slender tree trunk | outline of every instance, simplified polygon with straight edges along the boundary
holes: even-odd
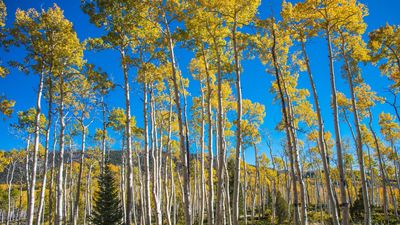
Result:
[[[207,143],[208,145],[209,163],[208,172],[209,170],[209,175],[208,184],[209,188],[208,193],[209,191],[208,200],[208,208],[207,212],[208,220],[208,225],[213,225],[214,223],[214,195],[213,172],[213,148],[212,150],[213,142],[213,135],[212,128],[213,130],[212,119],[212,114],[211,97],[212,93],[211,86],[211,82],[208,67],[208,63],[204,49],[204,46],[202,46],[202,55],[203,57],[206,74],[207,88],[208,92],[207,93],[207,112],[208,134],[208,139]]]
[[[176,198],[175,181],[175,176],[173,166],[173,154],[171,146],[170,149],[170,153],[169,151],[170,157],[170,170],[171,176],[171,196],[173,204],[173,209],[172,224],[174,225],[176,224],[177,206]]]
[[[74,197],[73,199],[74,182],[75,178],[73,169],[72,165],[73,163],[73,159],[74,151],[72,145],[73,147],[73,140],[69,138],[69,159],[68,172],[66,169],[65,186],[64,190],[65,202],[65,213],[64,219],[65,223],[69,222],[71,225],[73,222],[72,217],[73,219]]]
[[[190,132],[188,126],[187,107],[187,99],[185,91],[182,92],[183,102],[183,119],[185,130],[185,139],[187,167],[187,181],[183,182],[185,183],[185,187],[189,192],[190,190],[190,146],[189,140]],[[184,85],[182,80],[182,76],[180,76],[180,83],[182,90],[184,87]],[[195,214],[191,211],[190,210],[190,215],[192,216]],[[194,223],[193,222],[192,218],[190,221],[190,224]],[[190,209],[190,202],[189,200],[189,206],[188,206]],[[190,196],[188,196],[188,197],[190,201]]]
[[[33,155],[32,170],[30,183],[28,207],[27,212],[28,220],[27,224],[32,225],[33,223],[34,218],[35,202],[35,191],[36,181],[37,165],[39,148],[40,140],[39,142],[40,136],[40,128],[41,102],[43,89],[44,79],[44,71],[42,70],[40,77],[39,85],[37,94],[36,107],[35,125],[34,136],[34,148]]]
[[[300,190],[301,210],[301,221],[302,225],[308,225],[307,206],[305,185],[304,182],[302,175],[303,176],[302,172],[300,168],[300,163],[299,154],[297,148],[297,139],[295,136],[294,131],[292,132],[293,138],[293,143],[292,141],[293,151],[293,155],[296,172],[298,177],[298,181],[300,185]]]
[[[148,115],[147,111],[148,111],[147,107],[148,103],[148,88],[147,84],[144,84],[144,95],[143,97],[144,101],[143,105],[144,125],[144,141],[145,163],[144,165],[145,169],[145,209],[144,209],[146,213],[145,216],[146,223],[147,225],[151,225],[151,217],[152,211],[151,207],[150,182],[150,156],[149,141],[148,120]]]
[[[251,214],[251,220],[254,221],[256,216],[256,207],[257,209],[256,205],[257,195],[257,190],[256,186],[252,186],[250,183],[249,191],[252,192],[253,192],[252,198],[251,201],[252,199]],[[251,182],[252,175],[251,177],[250,175],[249,182]],[[244,161],[243,161],[244,163],[246,162]],[[247,174],[246,175],[247,177]],[[247,184],[246,185],[247,187]],[[247,193],[246,194],[247,196]]]
[[[275,73],[276,79],[278,86],[279,95],[281,102],[282,111],[286,134],[287,139],[287,143],[289,152],[288,153],[290,161],[292,181],[293,185],[294,205],[294,223],[295,225],[299,225],[300,223],[298,207],[298,195],[296,181],[294,165],[293,154],[292,143],[292,139],[290,131],[290,121],[289,123],[287,108],[284,96],[283,87],[282,87],[279,68],[276,53],[276,40],[275,31],[272,25],[273,46],[272,49],[272,56]]]
[[[83,174],[83,170],[85,158],[85,153],[86,135],[86,131],[87,127],[83,123],[85,111],[83,111],[82,114],[80,121],[81,125],[82,132],[81,135],[81,146],[80,161],[78,178],[77,183],[77,187],[75,199],[73,206],[73,211],[71,219],[74,225],[77,225],[78,221],[79,213],[79,205],[81,188],[81,182]]]
[[[216,214],[216,218],[215,223],[219,225],[223,223],[223,195],[224,175],[223,171],[225,158],[225,146],[223,146],[223,140],[224,136],[222,114],[223,116],[222,95],[222,65],[220,53],[218,44],[216,39],[214,37],[213,42],[216,53],[217,59],[217,92],[218,96],[217,97],[218,101],[217,118],[217,127],[216,131],[217,143],[217,156],[218,154],[217,165],[218,169],[217,174],[217,178],[218,180],[217,185]]]
[[[86,177],[86,181],[85,194],[85,198],[84,200],[85,204],[84,209],[83,224],[86,225],[87,223],[88,214],[89,208],[89,190],[90,188],[89,183],[90,176],[92,165],[90,165]]]
[[[126,119],[125,129],[126,137],[127,159],[128,164],[127,175],[127,186],[128,191],[127,198],[127,216],[126,220],[127,224],[132,224],[132,219],[133,197],[134,193],[133,192],[133,167],[132,144],[131,133],[132,133],[130,125],[131,123],[131,117],[130,94],[130,87],[128,73],[128,67],[127,69],[125,50],[123,47],[120,52],[122,64],[122,68],[124,76],[124,93],[125,97]]]
[[[371,179],[371,186],[370,190],[371,196],[370,201],[371,199],[370,203],[371,207],[374,207],[375,206],[374,195],[374,175],[372,167],[373,160],[371,156],[370,148],[367,144],[368,153],[369,163],[369,167],[368,169],[370,173]]]
[[[191,206],[192,210],[192,216],[191,220],[195,223],[198,223],[198,221],[196,221],[196,216],[198,216],[197,211],[198,213],[198,198],[199,200],[198,192],[199,194],[198,187],[198,178],[199,180],[198,173],[198,161],[199,153],[197,148],[198,144],[196,144],[196,149],[194,163],[193,168],[194,172],[193,177],[193,187],[192,204]]]
[[[337,158],[341,185],[341,193],[343,216],[343,225],[348,225],[348,208],[347,199],[345,195],[345,191],[344,187],[345,179],[343,167],[342,149],[340,131],[338,113],[337,97],[336,92],[336,87],[334,69],[333,55],[331,43],[331,35],[329,29],[326,29],[326,33],[328,49],[329,66],[330,72],[330,77],[332,97],[332,103],[334,118],[334,126],[336,142]],[[333,221],[335,225],[339,224],[338,214],[336,210],[336,203],[332,196],[329,196],[330,200],[333,205],[332,209]]]
[[[328,157],[326,151],[325,147],[324,132],[324,124],[321,113],[318,96],[314,80],[312,74],[308,56],[306,49],[304,40],[302,40],[302,52],[306,63],[308,75],[312,89],[315,107],[317,115],[318,123],[318,137],[321,156],[324,169],[325,181],[326,185],[328,189],[328,195],[332,202],[334,189],[333,191],[330,175],[327,171],[329,171],[329,166],[327,158]],[[346,192],[344,171],[341,159],[338,163],[339,169],[339,183],[341,196],[342,218],[342,225],[349,225],[349,210]],[[341,143],[340,130],[335,128],[336,142],[336,148],[341,150]],[[339,224],[339,219],[337,213],[333,212],[332,214],[332,218],[335,224]]]
[[[45,191],[46,191],[47,179],[48,163],[49,151],[50,133],[50,129],[52,122],[52,114],[53,96],[52,85],[52,81],[50,81],[49,84],[49,90],[48,115],[47,117],[48,121],[46,131],[45,149],[44,170],[43,174],[44,176],[43,178],[41,191],[39,205],[36,221],[36,224],[39,225],[41,224],[42,215],[44,215]]]
[[[125,172],[126,164],[126,158],[125,154],[126,154],[124,147],[125,147],[125,135],[122,135],[122,156],[121,175],[121,192],[122,192],[121,196],[123,215],[124,215],[123,222],[126,223],[126,213],[127,215],[126,208],[126,179],[125,181],[126,176]]]
[[[371,211],[369,201],[369,197],[365,171],[364,165],[363,152],[362,146],[363,146],[359,119],[357,106],[356,103],[356,98],[354,90],[354,86],[349,63],[344,48],[344,39],[343,39],[342,48],[342,55],[344,59],[345,63],[345,68],[347,73],[347,77],[349,82],[351,96],[352,108],[355,126],[356,132],[356,137],[357,141],[356,143],[358,160],[361,177],[362,189],[363,198],[364,212],[364,225],[371,225]]]
[[[303,178],[302,173],[300,166],[300,162],[298,149],[297,142],[296,132],[294,128],[295,126],[294,122],[293,121],[294,116],[293,112],[293,108],[290,97],[289,96],[287,92],[287,89],[285,81],[283,77],[282,78],[282,82],[285,95],[286,95],[288,119],[290,125],[289,132],[292,142],[292,152],[291,152],[293,159],[295,169],[297,177],[300,186],[300,190],[301,212],[301,221],[302,225],[308,225],[307,208],[307,203],[305,197],[306,196]]]
[[[243,181],[242,185],[243,199],[243,208],[244,224],[247,225],[247,187],[247,175],[245,159],[245,152],[243,149],[242,153],[243,163]],[[255,199],[255,196],[254,197]],[[253,209],[254,211],[254,208]],[[254,220],[254,217],[253,218]]]
[[[271,159],[272,166],[272,170],[277,173],[277,175],[276,179],[274,176],[272,179],[272,187],[273,185],[272,194],[272,204],[271,206],[272,210],[272,221],[274,221],[276,216],[276,202],[277,188],[276,181],[277,177],[279,179],[279,174],[277,170],[276,169],[274,158],[272,152],[272,147],[270,142],[268,142],[268,146]]]
[[[53,197],[54,191],[54,186],[55,168],[55,164],[56,156],[55,151],[56,153],[57,137],[57,130],[56,132],[57,124],[57,119],[54,125],[53,144],[52,158],[51,167],[50,181],[49,194],[49,212],[48,219],[49,225],[52,225],[53,219],[53,201],[54,195]]]
[[[88,176],[89,190],[89,195],[88,202],[89,200],[88,205],[89,205],[88,210],[88,217],[90,218],[92,215],[92,205],[93,207],[92,202],[93,191],[92,180],[92,167],[94,166],[90,165],[89,170],[89,174],[88,172],[89,178]]]
[[[167,21],[166,15],[164,15],[166,31],[166,37],[168,42],[169,54],[171,62],[172,74],[172,78],[174,89],[174,95],[176,107],[177,108],[179,131],[180,146],[181,154],[181,160],[183,164],[184,189],[184,203],[185,225],[192,225],[191,216],[192,212],[190,206],[190,174],[189,170],[190,154],[188,146],[189,146],[189,143],[185,143],[186,141],[186,137],[187,133],[184,133],[183,121],[182,116],[182,110],[180,100],[180,94],[178,83],[178,76],[176,70],[176,66],[174,49],[172,37],[169,29],[169,25]]]
[[[30,190],[30,171],[29,167],[31,156],[31,134],[28,134],[27,142],[26,147],[25,165],[25,179],[26,189],[29,190]],[[30,199],[29,195],[29,191],[27,191],[27,202],[28,204]]]
[[[30,171],[29,167],[31,156],[31,135],[29,132],[28,134],[26,146],[25,164],[25,181],[26,189],[29,190],[30,190]],[[26,200],[28,204],[30,199],[29,195],[29,191],[27,191],[27,198]]]
[[[172,179],[173,175],[172,156],[171,143],[172,129],[171,124],[172,126],[172,99],[170,96],[169,107],[168,128],[167,147],[166,154],[170,155],[169,156],[170,173],[168,175],[168,164],[166,159],[165,164],[165,188],[166,208],[166,215],[168,225],[172,225],[171,212],[172,192],[173,192],[172,188],[173,186]],[[168,177],[170,180],[171,192],[171,196],[169,195],[168,186]]]
[[[259,216],[260,216],[264,213],[262,205],[263,200],[264,202],[262,190],[260,184],[260,171],[258,155],[258,149],[256,143],[253,143],[254,150],[255,156],[256,175],[255,180],[255,193],[254,197],[257,198],[257,193],[259,198],[258,199],[259,204],[258,205]],[[245,163],[245,159],[243,159],[244,161]],[[259,211],[260,210],[262,211]]]
[[[103,126],[102,139],[102,147],[101,164],[101,172],[103,171],[105,158],[106,146],[107,123],[106,116],[106,108],[105,103],[104,96],[101,97],[102,113]]]
[[[236,30],[237,26],[236,27],[237,19],[235,13],[234,19],[234,23],[232,31],[232,38],[234,54],[234,67],[236,78],[235,82],[237,95],[237,104],[236,137],[236,142],[235,165],[234,183],[233,192],[233,225],[238,225],[239,215],[239,195],[240,173],[240,152],[242,147],[241,132],[242,108],[242,94],[240,76],[239,54],[237,44]]]
[[[226,184],[226,189],[224,186],[225,193],[224,191],[225,196],[224,201],[225,199],[225,203],[224,208],[225,206],[224,214],[225,216],[225,212],[227,215],[228,225],[232,225],[232,218],[231,207],[230,191],[230,184],[228,171],[226,165],[224,168],[225,175],[227,179]]]
[[[153,172],[153,190],[152,188],[153,195],[153,199],[155,208],[156,216],[156,224],[161,225],[162,223],[162,219],[161,202],[159,198],[161,193],[159,191],[159,180],[160,176],[159,171],[158,149],[157,142],[157,126],[155,116],[155,111],[153,91],[152,87],[151,86],[150,95],[150,108],[151,130],[151,136],[152,150]]]
[[[163,137],[164,127],[164,122],[161,122],[159,126],[159,133],[157,137],[157,133],[155,134],[157,143],[159,143],[156,149],[157,149],[157,161],[158,159],[157,168],[157,187],[158,197],[157,195],[158,201],[158,207],[159,215],[158,213],[158,218],[163,224],[163,213],[162,209],[163,205],[163,194],[164,196],[162,185],[162,170],[163,166],[162,165],[164,160],[163,159],[164,135]],[[154,120],[157,128],[157,125],[158,127],[157,120],[157,111],[155,111]],[[154,109],[156,109],[160,106],[158,106],[156,101],[154,101]],[[159,113],[158,117],[162,117]]]
[[[145,195],[143,186],[144,188],[143,182],[145,178],[144,177],[142,173],[142,170],[139,170],[138,174],[139,176],[140,193],[141,215],[141,220],[140,218],[141,224],[145,224],[146,220],[145,218],[146,216],[146,208],[145,203],[146,205],[145,199]],[[136,149],[136,154],[138,166],[138,168],[142,168],[141,163],[140,155],[139,154],[137,150]]]
[[[167,164],[168,165],[167,161],[165,162],[164,175],[164,183],[165,201],[165,211],[167,223],[168,225],[172,225],[171,216],[171,207],[170,209],[171,204],[168,181],[168,175],[169,177],[168,168]],[[168,152],[168,148],[167,150],[166,154]]]
[[[65,137],[64,138],[65,126],[64,104],[64,94],[65,94],[63,89],[64,83],[62,78],[63,74],[61,75],[60,90],[60,102],[59,109],[60,121],[59,152],[58,172],[57,185],[57,209],[55,223],[57,225],[62,225],[64,217],[63,210],[64,212],[63,191],[63,184],[64,178],[63,180],[64,168],[64,151],[65,145],[64,141]]]
[[[200,157],[201,163],[201,193],[200,197],[201,201],[200,210],[200,225],[203,225],[204,220],[205,202],[205,164],[204,160],[205,154],[204,152],[205,144],[204,132],[205,128],[205,123],[204,102],[204,94],[203,83],[202,80],[200,84],[201,88],[201,129],[200,133],[201,137],[200,138],[201,158]]]
[[[394,154],[393,165],[394,169],[394,173],[397,185],[397,190],[400,190],[400,184],[398,172],[398,158],[396,150],[394,144],[394,140],[392,139],[390,140],[391,148]],[[394,211],[395,217],[398,217],[397,203],[397,199],[396,194],[393,194],[393,199]]]

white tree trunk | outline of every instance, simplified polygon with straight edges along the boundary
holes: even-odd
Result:
[[[48,112],[48,121],[46,131],[45,149],[45,153],[43,177],[41,192],[40,197],[39,206],[36,221],[36,225],[40,225],[41,223],[42,218],[45,213],[44,214],[45,206],[44,208],[45,200],[45,195],[47,183],[48,160],[49,154],[50,131],[50,130],[52,122],[52,110],[53,98],[52,87],[52,83],[50,80],[49,90],[48,95],[49,93]]]
[[[41,106],[41,102],[43,89],[44,77],[44,72],[42,71],[40,75],[40,79],[39,84],[37,95],[36,106],[35,127],[34,134],[34,147],[33,156],[32,169],[31,178],[30,183],[31,181],[29,192],[29,197],[27,213],[28,213],[28,219],[27,223],[28,225],[32,225],[33,223],[34,218],[35,202],[35,191],[36,181],[37,165],[39,148],[40,140],[40,124]]]
[[[184,203],[185,225],[192,225],[191,216],[192,212],[190,206],[190,182],[189,163],[190,155],[189,148],[189,144],[185,136],[188,135],[184,131],[182,115],[182,111],[180,97],[180,93],[178,85],[178,74],[177,76],[174,48],[172,36],[169,29],[169,25],[167,21],[166,15],[164,15],[164,21],[166,29],[166,37],[168,42],[169,54],[171,62],[172,75],[172,79],[174,88],[174,95],[176,107],[177,108],[179,131],[179,135],[181,155],[181,160],[183,164],[184,191],[185,195],[184,196]]]
[[[64,105],[64,99],[63,82],[61,82],[60,87],[61,96],[59,110],[60,120],[59,151],[58,173],[57,184],[57,207],[55,223],[57,225],[62,225],[64,217],[64,204],[63,187],[64,179],[63,175],[64,171],[64,150],[65,146],[64,139],[65,126]]]

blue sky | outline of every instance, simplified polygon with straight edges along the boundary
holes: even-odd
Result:
[[[244,60],[242,77],[243,97],[264,104],[266,108],[266,115],[262,129],[269,133],[278,152],[280,140],[284,136],[274,130],[281,117],[279,102],[273,102],[273,96],[269,91],[273,77],[265,72],[265,69],[257,58],[249,60]],[[55,1],[45,0],[33,0],[25,1],[5,0],[7,8],[7,27],[11,26],[14,19],[14,13],[17,8],[26,9],[30,8],[45,9],[56,3],[64,10],[65,17],[72,22],[79,38],[83,40],[89,37],[96,37],[101,35],[101,31],[90,23],[88,16],[82,13],[79,0],[59,0]],[[322,111],[326,129],[333,132],[333,122],[332,111],[329,104],[331,93],[330,94],[328,60],[324,38],[316,38],[309,43],[308,50],[312,68],[320,98]],[[33,106],[35,102],[35,92],[37,88],[38,76],[33,74],[26,75],[12,68],[10,75],[0,81],[0,94],[16,101],[15,111],[25,110]],[[392,24],[400,24],[398,13],[400,6],[400,0],[361,0],[369,8],[369,15],[364,19],[368,25],[365,41],[367,38],[367,33],[387,23]],[[122,73],[120,68],[119,55],[111,50],[99,52],[85,52],[85,58],[90,62],[102,67],[116,83],[122,83]],[[25,145],[24,141],[8,126],[16,121],[16,113],[13,118],[0,121],[0,149],[7,150],[14,148],[20,148]],[[384,90],[390,83],[385,77],[381,76],[379,70],[372,65],[362,66],[364,80],[376,91],[381,95],[385,96]],[[140,99],[140,88],[133,83],[132,100],[132,114],[136,117],[139,126],[142,125],[142,103]],[[179,65],[185,77],[190,77],[188,70],[188,64],[193,54],[184,49],[177,48],[176,52]],[[264,18],[269,15],[271,3],[275,13],[280,11],[281,1],[263,0],[259,10],[260,16]],[[1,51],[1,60],[4,65],[9,60],[20,60],[25,53],[20,49],[13,48],[8,52]],[[122,89],[117,88],[108,99],[110,107],[124,107],[124,100]],[[348,84],[340,77],[340,61],[335,66],[337,77],[337,86],[340,91],[348,94]],[[374,108],[375,120],[381,111],[393,113],[392,109],[386,105],[379,105]],[[191,78],[190,83],[190,90],[193,96],[198,95],[199,84]],[[309,88],[309,82],[306,74],[301,74],[299,81],[299,87]],[[350,137],[349,131],[346,124],[341,122],[342,137]],[[249,151],[247,155],[250,162],[254,160],[253,153]],[[260,143],[261,152],[266,151],[266,144]],[[94,123],[91,128],[99,127],[99,123]],[[120,144],[115,144],[113,148],[118,148]],[[377,127],[377,120],[373,122]]]

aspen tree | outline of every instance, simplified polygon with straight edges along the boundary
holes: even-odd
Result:
[[[306,221],[303,217],[300,221],[299,208],[299,200],[296,177],[299,175],[299,170],[295,170],[295,159],[294,145],[296,145],[296,139],[293,134],[292,123],[292,118],[290,118],[290,103],[287,101],[288,99],[286,86],[284,78],[286,71],[282,71],[287,61],[287,55],[291,42],[289,36],[283,30],[278,29],[279,25],[275,23],[275,19],[273,18],[268,20],[259,22],[262,27],[255,42],[263,64],[267,64],[270,68],[271,73],[275,76],[276,80],[273,88],[277,91],[277,95],[281,102],[282,116],[282,120],[281,129],[284,129],[286,134],[286,144],[284,145],[287,149],[290,162],[290,170],[292,179],[292,183],[294,202],[294,224],[298,225],[302,221]],[[302,215],[305,215],[304,210],[302,210]],[[268,49],[264,49],[266,45]],[[303,203],[302,207],[306,207]]]
[[[52,126],[53,104],[53,82],[50,77],[49,77],[46,82],[48,86],[47,90],[48,89],[46,97],[48,98],[48,110],[47,117],[48,121],[47,126],[45,130],[45,152],[44,167],[42,185],[39,203],[37,216],[36,219],[36,224],[40,224],[42,219],[42,215],[44,215],[45,196],[47,181],[48,160],[49,154],[50,134],[51,124]]]
[[[37,58],[32,66],[33,72],[40,75],[36,101],[36,109],[34,137],[33,164],[32,163],[31,173],[29,194],[28,215],[28,224],[32,225],[34,217],[35,193],[39,146],[40,142],[40,133],[39,126],[41,111],[41,103],[43,90],[45,71],[45,60],[42,55],[46,54],[46,49],[41,48],[43,43],[46,43],[48,37],[41,38],[43,34],[39,31],[43,26],[39,13],[35,10],[30,13],[18,10],[16,13],[16,18],[14,34],[15,38],[29,51],[29,55],[26,59]],[[47,34],[43,32],[45,36]]]
[[[36,124],[39,124],[42,93],[44,84],[44,77],[46,72],[54,73],[53,67],[63,71],[66,65],[74,64],[79,66],[81,62],[82,52],[82,47],[79,42],[70,22],[64,18],[62,10],[56,5],[47,11],[38,12],[32,9],[27,11],[17,10],[16,17],[15,28],[13,32],[14,37],[28,49],[30,57],[36,61],[34,68],[35,71],[40,71],[40,78],[36,106]],[[39,125],[36,126],[34,145],[34,153],[32,169],[32,173],[29,205],[28,210],[28,224],[33,224],[34,213],[37,158],[39,142]],[[53,71],[48,71],[50,67]]]
[[[239,193],[240,171],[240,152],[242,149],[241,130],[242,110],[242,103],[241,70],[241,59],[243,52],[245,46],[241,46],[239,42],[242,38],[239,29],[244,25],[251,23],[257,11],[257,9],[261,2],[257,0],[250,3],[247,1],[224,1],[220,6],[219,11],[227,23],[227,25],[231,32],[230,40],[232,43],[234,62],[235,83],[237,98],[237,108],[236,131],[236,141],[235,164],[235,170],[232,205],[233,219],[233,225],[238,225],[239,215]]]
[[[190,65],[191,67],[191,71],[194,77],[200,81],[200,87],[201,97],[200,104],[197,104],[200,109],[201,114],[196,116],[200,119],[200,137],[201,163],[200,161],[201,167],[201,188],[200,186],[201,191],[200,210],[200,224],[202,225],[204,221],[205,201],[205,160],[204,161],[205,155],[204,151],[205,149],[205,108],[205,93],[207,90],[204,84],[211,81],[203,81],[208,79],[209,75],[208,66],[204,60],[205,56],[200,54],[199,59],[193,59]],[[211,174],[209,179],[212,180]],[[209,124],[210,128],[211,130],[211,124]],[[210,147],[209,150],[213,151]],[[212,160],[212,156],[211,158],[208,160]],[[204,54],[204,52],[201,53]],[[196,106],[196,104],[193,105]],[[207,115],[210,116],[212,115]]]
[[[361,176],[363,196],[363,200],[365,215],[365,223],[371,220],[371,211],[369,203],[369,197],[367,185],[365,169],[364,170],[363,149],[363,144],[361,134],[360,119],[355,92],[355,83],[362,80],[357,64],[361,61],[368,61],[369,59],[367,50],[361,36],[364,32],[366,26],[362,19],[367,13],[361,4],[357,11],[356,10],[346,26],[338,28],[339,40],[334,39],[333,41],[338,47],[344,62],[344,68],[348,79],[351,96],[351,108],[352,110],[356,135],[357,159],[358,159]]]
[[[315,82],[311,71],[310,60],[307,53],[306,46],[307,40],[317,35],[317,31],[315,22],[309,12],[308,12],[305,4],[299,3],[294,6],[290,3],[284,3],[282,12],[281,13],[285,23],[292,29],[293,35],[301,44],[301,49],[305,65],[310,82],[311,85],[318,122],[318,142],[323,165],[325,171],[329,171],[329,165],[327,159],[327,155],[324,142],[324,122],[322,118],[320,106]],[[339,160],[340,184],[341,199],[343,208],[343,224],[348,224],[349,218],[349,210],[345,188],[344,173],[343,168],[340,168],[341,162]],[[325,181],[328,191],[329,198],[333,201],[334,197],[334,190],[332,187],[330,173],[325,172]],[[333,209],[333,219],[338,219]]]

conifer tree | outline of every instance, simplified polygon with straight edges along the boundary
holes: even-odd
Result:
[[[98,179],[99,190],[96,194],[95,201],[95,205],[93,209],[93,213],[90,219],[93,224],[98,225],[114,225],[123,224],[121,223],[123,216],[122,211],[118,194],[117,186],[113,177],[113,173],[111,170],[109,165],[106,165],[103,172]]]

